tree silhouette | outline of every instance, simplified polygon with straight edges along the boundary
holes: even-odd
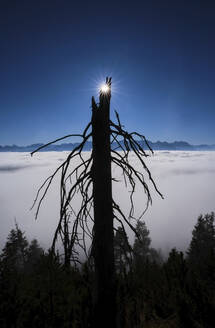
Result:
[[[141,261],[145,261],[147,257],[149,257],[150,252],[150,248],[151,240],[149,236],[150,233],[146,226],[145,222],[143,221],[139,221],[138,223],[137,221],[136,229],[137,235],[134,242],[133,249],[134,256],[134,260],[136,263],[136,264]]]
[[[1,255],[1,259],[2,261],[3,267],[13,271],[23,271],[28,257],[28,242],[24,234],[20,229],[17,223],[15,225],[15,229],[12,229],[9,234],[7,240],[6,244]]]
[[[187,252],[189,262],[194,269],[201,269],[202,273],[205,273],[205,263],[209,263],[209,259],[214,263],[215,251],[215,227],[214,225],[215,215],[213,212],[210,214],[206,214],[205,216],[201,215],[198,218],[197,223],[194,228],[192,232],[192,239],[189,248]]]
[[[215,286],[215,228],[214,224],[215,216],[214,212],[208,214],[199,216],[196,224],[192,232],[192,238],[187,254],[187,259],[189,267],[189,275],[188,273],[190,293],[192,297],[195,301],[196,307],[194,314],[195,317],[203,322],[205,327],[214,327],[214,321],[215,298],[214,294]]]
[[[135,226],[136,220],[134,216],[134,193],[137,182],[141,185],[146,195],[146,205],[140,219],[152,201],[151,195],[148,185],[145,181],[144,170],[155,189],[162,198],[162,194],[158,190],[144,159],[149,155],[144,151],[145,146],[153,153],[145,137],[137,132],[128,133],[121,124],[119,116],[115,111],[116,123],[110,120],[111,78],[106,77],[105,88],[100,90],[99,103],[92,97],[92,118],[82,134],[71,134],[55,140],[36,149],[32,154],[51,144],[69,137],[77,136],[82,138],[81,142],[72,150],[65,160],[44,182],[38,190],[33,206],[37,203],[36,219],[41,205],[53,180],[57,174],[61,172],[60,193],[61,200],[59,221],[53,239],[52,249],[54,250],[58,236],[60,236],[64,246],[65,266],[69,265],[71,260],[78,261],[78,247],[82,248],[87,256],[91,255],[94,259],[95,269],[95,318],[94,327],[116,327],[115,312],[115,297],[116,293],[115,284],[114,253],[114,220],[123,228],[126,224],[136,233]],[[113,198],[112,193],[112,182],[116,181],[112,176],[111,167],[112,163],[119,168],[124,178],[125,185],[130,187],[130,211],[128,217]],[[130,163],[130,150],[134,153],[143,170],[139,171]],[[92,138],[92,152],[88,158],[83,154],[84,145]],[[76,212],[73,203],[78,192],[83,197],[79,208]],[[89,252],[86,246],[86,240],[89,236],[92,240],[92,246]],[[79,158],[80,162],[74,168],[72,164],[75,158]]]
[[[115,266],[115,270],[121,275],[125,273],[126,273],[126,269],[131,265],[131,255],[132,249],[128,241],[128,238],[126,233],[121,226],[119,226],[115,233],[114,238],[114,248]]]

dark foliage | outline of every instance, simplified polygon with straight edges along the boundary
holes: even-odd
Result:
[[[163,262],[157,252],[157,258],[150,255],[150,242],[149,231],[145,224],[139,227],[140,240],[135,240],[133,248],[129,244],[126,234],[120,226],[115,235],[115,256],[117,269],[117,321],[118,327],[129,328],[184,327],[211,328],[215,326],[214,312],[215,308],[215,272],[214,249],[215,240],[214,229],[214,212],[204,216],[200,216],[193,231],[193,235],[186,258],[182,252],[172,249],[167,259]],[[36,240],[29,243],[25,235],[17,226],[11,230],[0,257],[0,328],[15,328],[31,327],[35,328],[68,327],[93,327],[92,321],[93,309],[93,292],[94,272],[91,265],[87,262],[78,268],[70,267],[65,268],[58,255],[51,252],[44,252]],[[198,257],[202,256],[202,261],[197,261]]]

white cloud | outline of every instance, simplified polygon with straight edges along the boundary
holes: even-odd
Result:
[[[175,246],[180,249],[185,249],[190,241],[192,230],[199,214],[214,211],[215,207],[214,197],[215,193],[215,152],[186,152],[178,151],[172,152],[160,151],[145,160],[158,187],[164,196],[164,201],[154,192],[151,184],[153,203],[146,213],[144,219],[150,231],[153,245],[164,250]],[[66,158],[67,152],[45,152],[36,154],[32,157],[26,153],[0,153],[0,177],[1,181],[0,188],[0,246],[3,246],[10,229],[14,227],[15,217],[21,229],[25,231],[29,239],[36,237],[44,247],[50,247],[54,230],[58,221],[59,209],[59,180],[55,181],[42,207],[38,220],[34,220],[35,209],[30,211],[37,190],[45,178]],[[114,193],[115,197],[122,207],[128,210],[128,199],[122,183],[114,183]],[[145,204],[146,200],[145,195],[138,186],[135,198],[137,215],[141,214],[141,209]],[[131,162],[138,167],[135,157],[131,153]],[[114,169],[113,173],[123,181],[118,170]],[[131,239],[133,234],[129,233]]]

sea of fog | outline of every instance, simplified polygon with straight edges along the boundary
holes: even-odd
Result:
[[[181,250],[186,250],[191,238],[192,231],[198,216],[215,210],[215,152],[179,151],[157,151],[153,155],[145,159],[160,192],[164,195],[164,200],[155,192],[146,175],[146,179],[152,194],[153,202],[143,217],[150,232],[153,247],[162,249],[164,253],[175,247]],[[69,152],[44,152],[38,153],[31,157],[29,153],[11,153],[0,153],[0,248],[4,245],[9,232],[15,225],[15,220],[29,239],[37,238],[43,248],[50,247],[55,228],[59,217],[59,177],[54,181],[48,194],[41,208],[38,218],[35,222],[35,213],[36,209],[30,210],[36,195],[37,190],[47,176],[51,174],[55,169],[67,156]],[[113,174],[120,182],[114,183],[113,192],[115,199],[126,212],[128,212],[128,194],[130,188],[126,191],[121,173],[117,168],[113,167]],[[135,200],[136,217],[140,214],[146,203],[146,195],[138,185]],[[132,153],[129,160],[138,170],[142,169]],[[131,244],[134,235],[127,229]],[[88,157],[90,152],[84,152],[84,158]]]

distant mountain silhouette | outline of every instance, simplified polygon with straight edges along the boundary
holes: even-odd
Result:
[[[159,141],[155,142],[149,141],[148,142],[150,146],[153,150],[186,150],[195,151],[206,150],[210,151],[211,150],[215,150],[215,144],[213,145],[202,144],[200,145],[192,145],[184,141],[164,142]],[[31,152],[44,144],[31,144],[33,145],[24,146],[12,145],[0,146],[0,152]],[[64,144],[50,145],[40,151],[70,151],[74,149],[78,144],[79,143],[62,143]],[[91,142],[87,142],[84,148],[85,151],[88,151],[92,149],[92,144]],[[112,148],[117,148],[117,145],[113,143]],[[144,143],[140,142],[143,147],[144,147]]]
[[[164,141],[164,142],[159,141],[155,142],[148,141],[148,142],[150,146],[153,150],[200,150],[215,150],[215,144],[213,145],[202,144],[200,145],[192,145],[187,142],[183,141],[176,141],[169,143]]]

